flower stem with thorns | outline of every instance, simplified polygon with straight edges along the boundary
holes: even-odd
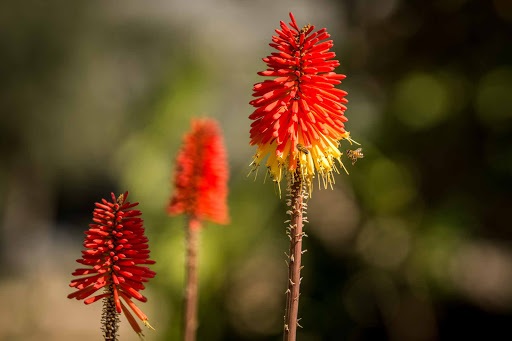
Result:
[[[300,169],[289,176],[287,191],[287,205],[290,209],[286,213],[290,215],[290,219],[287,233],[290,239],[290,249],[288,257],[288,283],[285,315],[284,320],[284,328],[283,341],[292,341],[296,340],[296,334],[297,326],[301,327],[298,322],[298,315],[301,275],[300,273],[302,268],[301,261],[302,254],[306,251],[302,251],[302,238],[306,235],[303,231],[303,224],[307,221],[305,216],[307,205],[305,202],[308,198],[307,184],[307,180],[302,177]]]

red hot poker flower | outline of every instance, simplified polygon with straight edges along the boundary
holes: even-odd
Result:
[[[89,225],[84,243],[86,250],[82,251],[82,258],[76,261],[87,268],[78,268],[72,275],[81,277],[71,281],[70,286],[78,290],[73,293],[69,294],[67,298],[83,299],[85,304],[90,304],[104,298],[113,300],[117,314],[124,312],[130,324],[138,334],[142,336],[142,332],[126,304],[144,324],[150,327],[147,316],[132,302],[133,298],[145,303],[147,298],[139,292],[145,288],[143,283],[154,277],[156,273],[143,265],[155,263],[149,256],[148,240],[144,233],[143,221],[140,217],[142,212],[132,209],[139,204],[127,202],[128,191],[116,198],[111,192],[111,201],[102,199],[101,203],[95,203],[96,207],[93,212],[93,224]],[[103,292],[99,294],[94,293],[103,288]]]
[[[339,140],[346,139],[351,141],[349,134],[344,128],[346,104],[346,91],[335,88],[346,76],[333,72],[340,63],[333,59],[336,53],[329,51],[333,46],[332,40],[327,40],[330,36],[324,28],[314,32],[314,26],[308,25],[299,29],[292,12],[290,26],[281,21],[280,26],[269,45],[278,51],[263,59],[269,68],[257,74],[274,78],[254,85],[254,99],[249,103],[257,109],[248,117],[253,121],[250,132],[251,144],[259,146],[252,164],[256,169],[268,154],[266,165],[274,181],[280,182],[284,173],[294,173],[299,165],[302,175],[309,184],[316,170],[323,179],[325,186],[333,182],[332,171],[337,171],[334,160],[338,160],[342,167],[341,157],[342,153],[338,150]]]
[[[207,220],[220,224],[227,224],[229,220],[226,200],[228,191],[227,186],[228,175],[227,156],[220,130],[216,122],[211,119],[197,119],[192,121],[192,130],[185,135],[182,148],[179,153],[176,161],[177,165],[174,180],[175,192],[168,207],[168,213],[172,215],[183,214],[190,216],[192,223]]]
[[[192,121],[192,129],[184,138],[183,145],[177,157],[176,164],[176,170],[174,178],[175,192],[168,207],[168,213],[174,215],[183,213],[187,216],[186,239],[186,262],[185,267],[186,283],[184,309],[183,314],[184,328],[183,332],[184,340],[196,340],[198,288],[198,244],[200,228],[204,219],[220,224],[227,224],[229,220],[226,200],[228,191],[227,187],[228,173],[227,158],[219,127],[213,119],[198,119]]]

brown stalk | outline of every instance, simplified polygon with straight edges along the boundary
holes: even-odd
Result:
[[[106,288],[106,292],[110,294],[103,299],[102,324],[102,328],[104,339],[106,341],[116,341],[119,339],[117,337],[119,325],[119,315],[116,310],[112,285],[111,285]]]
[[[298,315],[301,277],[300,273],[302,268],[301,264],[302,248],[302,239],[305,235],[303,231],[304,217],[306,206],[304,200],[307,196],[305,181],[301,176],[299,169],[291,176],[288,184],[287,203],[290,209],[286,212],[290,215],[290,224],[287,232],[290,239],[290,248],[288,256],[288,283],[285,315],[283,341],[296,341],[297,326],[301,327],[298,322]]]
[[[183,341],[195,341],[198,323],[197,316],[198,294],[198,239],[200,227],[200,222],[193,218],[189,218],[186,230],[186,270],[184,308],[184,328]]]

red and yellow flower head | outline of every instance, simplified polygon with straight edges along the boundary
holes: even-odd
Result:
[[[330,36],[324,28],[314,32],[314,26],[310,25],[299,28],[292,13],[290,13],[291,22],[287,26],[283,21],[269,45],[278,50],[262,60],[269,66],[267,70],[257,74],[274,78],[253,85],[254,99],[249,103],[256,108],[249,118],[253,120],[250,131],[251,145],[258,146],[252,165],[256,169],[267,156],[266,166],[274,181],[279,184],[285,174],[293,174],[300,169],[302,179],[306,179],[311,191],[311,180],[317,171],[325,186],[334,182],[332,172],[337,170],[335,160],[344,168],[341,158],[342,154],[338,149],[339,141],[345,139],[351,141],[349,132],[345,131],[344,124],[347,120],[344,114],[346,107],[345,91],[335,88],[347,76],[333,72],[335,68],[340,65],[338,61],[333,59],[336,53],[329,51],[333,46],[332,40],[327,40]]]

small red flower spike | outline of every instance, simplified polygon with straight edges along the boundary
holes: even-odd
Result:
[[[335,87],[347,76],[335,73],[334,69],[340,65],[338,61],[333,59],[336,54],[330,50],[333,46],[333,40],[327,40],[330,36],[324,28],[314,32],[314,26],[310,25],[299,28],[292,13],[290,13],[291,22],[287,26],[283,21],[269,45],[278,51],[263,59],[269,68],[257,74],[274,78],[255,84],[253,88],[255,99],[249,103],[256,108],[249,118],[253,120],[250,131],[251,145],[259,146],[252,163],[254,171],[268,155],[266,165],[273,180],[279,184],[285,174],[294,174],[299,167],[302,177],[306,181],[311,192],[311,180],[317,171],[323,180],[324,187],[334,182],[332,172],[337,170],[334,160],[338,160],[341,166],[345,168],[341,160],[342,153],[338,150],[339,141],[344,139],[353,142],[344,127],[345,117],[346,92]]]
[[[71,275],[80,277],[72,280],[70,286],[78,290],[68,295],[68,298],[83,300],[86,305],[105,298],[103,317],[105,335],[112,333],[110,337],[116,338],[118,314],[124,312],[135,332],[142,337],[142,332],[130,311],[123,302],[124,301],[135,315],[146,325],[151,328],[146,315],[133,303],[132,298],[146,303],[147,299],[139,292],[145,288],[143,283],[154,277],[156,273],[144,265],[156,263],[149,259],[150,252],[140,211],[132,209],[139,204],[127,202],[128,191],[116,198],[111,192],[111,202],[104,199],[100,203],[96,203],[93,213],[93,224],[89,225],[84,243],[85,249],[82,253],[82,258],[76,261],[87,267],[78,269]],[[99,289],[103,289],[102,293],[96,294]]]
[[[183,317],[183,341],[196,341],[197,320],[198,284],[198,257],[199,235],[203,220],[207,220],[219,224],[227,224],[229,220],[226,200],[228,191],[227,185],[228,175],[227,157],[220,130],[216,122],[211,119],[197,119],[192,121],[192,130],[184,136],[183,145],[177,157],[174,179],[175,192],[169,203],[167,210],[170,215],[185,214],[187,218],[186,232],[185,295]]]
[[[174,178],[175,192],[168,207],[169,215],[185,214],[190,218],[192,225],[198,228],[201,221],[208,220],[220,224],[227,224],[229,221],[227,203],[227,182],[229,173],[226,154],[221,133],[217,123],[212,119],[197,119],[192,121],[192,129],[184,138],[182,147],[177,157],[176,164],[176,170]]]

